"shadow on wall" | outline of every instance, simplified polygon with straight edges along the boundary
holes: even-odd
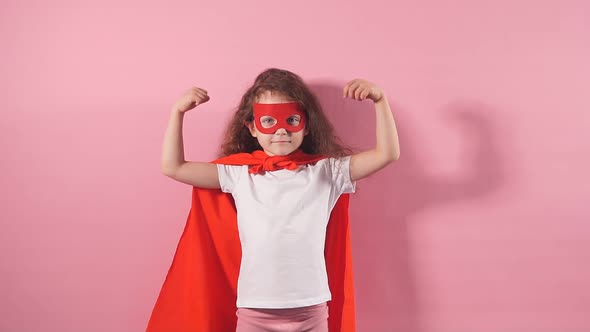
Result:
[[[467,170],[459,175],[434,177],[427,173],[424,163],[417,158],[419,147],[414,144],[422,134],[411,127],[415,117],[390,100],[400,138],[401,152],[400,160],[374,175],[358,182],[356,194],[352,196],[351,213],[357,311],[357,326],[359,331],[384,332],[422,332],[420,314],[409,234],[409,223],[414,215],[430,207],[459,200],[468,200],[484,196],[494,191],[504,182],[500,154],[496,144],[493,121],[494,110],[480,103],[469,101],[458,101],[448,105],[442,111],[443,119],[448,119],[448,124],[457,130],[462,140],[469,148],[460,161],[462,170]],[[323,82],[312,82],[308,85],[318,97],[327,115],[345,143],[357,151],[373,147],[375,140],[375,120],[373,103],[367,101],[361,102],[342,98],[342,85]]]

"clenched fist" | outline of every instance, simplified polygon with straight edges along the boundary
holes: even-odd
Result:
[[[382,89],[375,84],[366,80],[362,79],[354,79],[346,84],[343,89],[343,97],[348,97],[360,101],[367,99],[369,99],[376,103],[382,99],[384,95]]]
[[[188,111],[203,103],[207,102],[211,98],[207,94],[206,90],[197,87],[193,87],[186,91],[184,95],[177,100],[174,105],[173,109],[181,113],[187,112]]]

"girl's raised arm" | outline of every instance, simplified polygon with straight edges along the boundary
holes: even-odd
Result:
[[[361,179],[374,173],[391,163],[399,159],[400,151],[399,141],[395,122],[389,106],[387,98],[381,89],[373,83],[360,79],[356,79],[346,84],[343,91],[344,97],[349,97],[361,101],[367,99],[374,101],[376,114],[376,144],[375,148],[352,155],[350,163],[350,172],[351,180],[354,181]]]
[[[215,164],[207,162],[192,162],[184,160],[184,150],[182,133],[184,114],[198,105],[207,102],[209,99],[205,90],[199,88],[193,87],[186,92],[175,104],[172,110],[165,135],[162,149],[161,166],[161,170],[164,175],[176,180],[193,186],[205,188],[220,188],[218,177],[217,167]]]

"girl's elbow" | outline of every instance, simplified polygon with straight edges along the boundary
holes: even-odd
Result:
[[[177,167],[162,164],[160,168],[161,173],[166,176],[171,178],[175,178],[174,177],[176,173]]]
[[[399,160],[400,156],[399,150],[395,150],[397,151],[391,151],[391,152],[387,154],[386,159],[386,164],[389,164]]]

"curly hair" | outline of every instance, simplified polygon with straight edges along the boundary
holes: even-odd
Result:
[[[339,138],[335,135],[333,127],[325,115],[317,98],[310,90],[299,76],[289,71],[270,67],[258,75],[253,84],[245,93],[227,128],[221,150],[223,156],[244,152],[250,153],[256,150],[262,149],[256,138],[251,135],[245,123],[253,121],[253,105],[262,94],[266,92],[278,93],[291,101],[298,103],[304,111],[307,118],[306,127],[308,132],[299,148],[304,152],[310,154],[319,154],[332,157],[342,157],[351,153],[351,149],[345,146]]]

